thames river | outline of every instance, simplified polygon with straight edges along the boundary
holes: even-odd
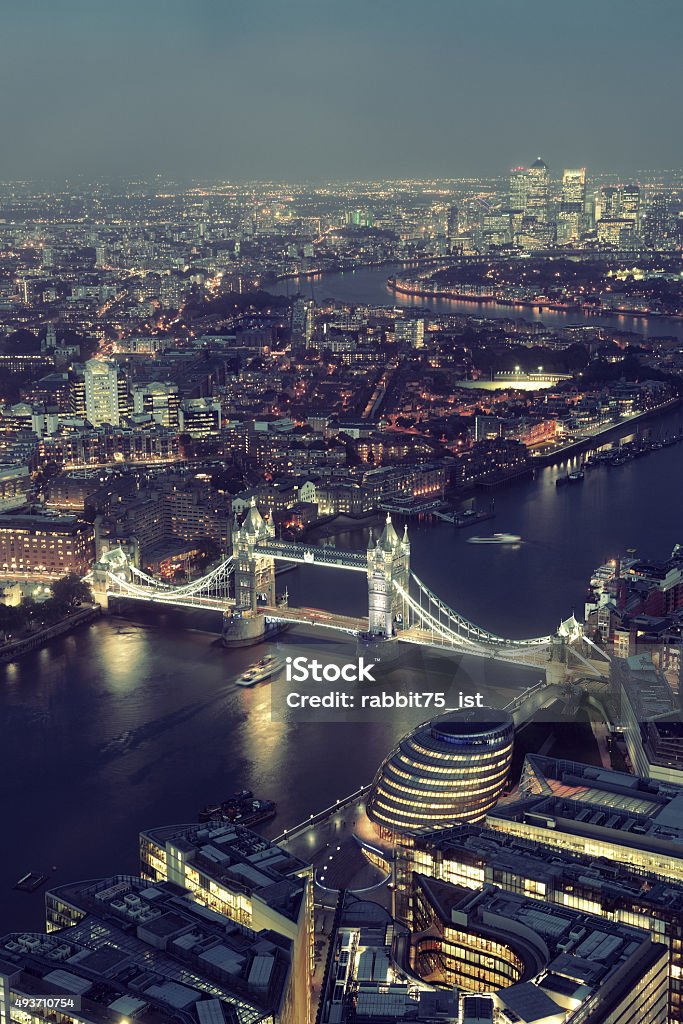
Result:
[[[3,930],[41,926],[42,895],[14,892],[13,884],[30,869],[50,874],[54,883],[137,869],[137,832],[146,826],[194,820],[199,806],[245,788],[278,802],[279,814],[268,830],[273,835],[370,781],[378,764],[399,736],[427,716],[419,710],[389,714],[379,724],[271,721],[271,694],[277,695],[279,683],[240,690],[234,680],[261,650],[226,651],[208,634],[136,625],[106,618],[0,670],[0,776],[2,780],[3,841],[0,856],[0,925]],[[589,469],[583,484],[556,488],[557,466],[495,495],[495,519],[461,531],[447,525],[411,525],[412,567],[420,578],[453,607],[477,623],[514,638],[550,633],[573,611],[581,618],[588,579],[595,566],[634,547],[642,555],[663,559],[683,536],[683,446],[672,446],[620,467]],[[279,587],[287,583],[291,602],[359,615],[367,608],[364,575],[304,566],[279,578]],[[355,655],[354,649],[328,637],[289,633],[280,642],[286,648],[307,643],[310,652]],[[491,665],[486,669],[495,685],[514,691],[534,680],[530,675]],[[510,532],[523,538],[514,548],[468,544],[468,536]],[[363,548],[368,532],[359,529],[334,539],[340,547]],[[680,427],[681,413],[645,426],[654,434]],[[423,669],[432,671],[428,654]]]
[[[428,308],[435,312],[492,318],[522,318],[545,323],[550,328],[557,329],[570,324],[584,323],[609,326],[618,330],[631,331],[648,336],[668,336],[683,339],[683,319],[662,317],[645,318],[620,315],[614,316],[584,315],[576,311],[563,312],[539,311],[534,308],[512,306],[504,304],[439,299],[413,298],[392,292],[386,285],[387,278],[401,268],[399,264],[361,269],[317,277],[284,280],[266,287],[269,292],[290,295],[300,294],[320,302],[330,298],[349,304],[358,304]]]

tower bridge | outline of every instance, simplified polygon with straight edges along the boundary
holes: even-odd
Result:
[[[126,597],[158,604],[210,609],[224,613],[223,640],[230,647],[257,643],[288,624],[304,623],[322,629],[339,630],[367,642],[396,640],[500,659],[522,665],[565,665],[570,649],[583,673],[602,674],[595,666],[597,647],[584,637],[581,624],[572,616],[560,624],[556,634],[519,639],[504,637],[472,623],[449,606],[420,580],[410,567],[410,543],[406,526],[400,537],[387,514],[383,531],[376,540],[371,533],[366,551],[343,551],[336,548],[276,540],[272,515],[264,518],[253,502],[241,524],[235,519],[232,531],[233,554],[201,578],[178,587],[156,579],[131,564],[120,547],[108,552],[93,568],[89,579],[102,604],[114,597]],[[365,573],[368,590],[367,617],[351,617],[311,608],[290,608],[286,599],[277,599],[275,585],[275,561],[282,561]]]

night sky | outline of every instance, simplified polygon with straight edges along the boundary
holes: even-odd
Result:
[[[541,154],[554,173],[569,165],[628,175],[643,169],[676,169],[683,165],[680,101],[683,4],[678,0],[342,0],[44,0],[5,0],[0,7],[3,43],[0,70],[0,178],[107,177],[160,174],[181,178],[321,180],[498,175]]]

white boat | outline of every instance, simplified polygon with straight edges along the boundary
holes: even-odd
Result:
[[[262,659],[248,668],[236,681],[236,686],[247,687],[252,686],[271,677],[283,667],[283,662],[276,659],[271,655],[267,655]]]
[[[475,544],[497,544],[501,545],[508,544],[516,544],[520,543],[522,539],[520,535],[505,533],[496,533],[491,536],[483,537],[474,537],[468,538],[468,543]]]

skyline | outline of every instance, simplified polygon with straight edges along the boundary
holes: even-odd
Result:
[[[452,5],[432,0],[421,6],[417,24],[411,4],[376,2],[368,12],[355,0],[343,6],[299,0],[285,10],[268,0],[248,7],[205,0],[192,5],[151,0],[140,10],[127,0],[114,9],[68,0],[56,10],[42,0],[34,0],[5,12],[7,37],[13,40],[1,72],[6,92],[18,92],[18,102],[3,106],[0,129],[7,140],[2,179],[169,177],[202,180],[341,181],[462,178],[500,175],[542,153],[555,174],[563,167],[588,166],[597,176],[608,171],[628,178],[644,168],[675,169],[683,165],[683,143],[672,127],[677,121],[676,42],[683,27],[683,10],[668,0],[657,0],[645,24],[634,2],[593,6],[581,0],[569,9],[550,9],[533,0],[513,8],[499,0]]]

